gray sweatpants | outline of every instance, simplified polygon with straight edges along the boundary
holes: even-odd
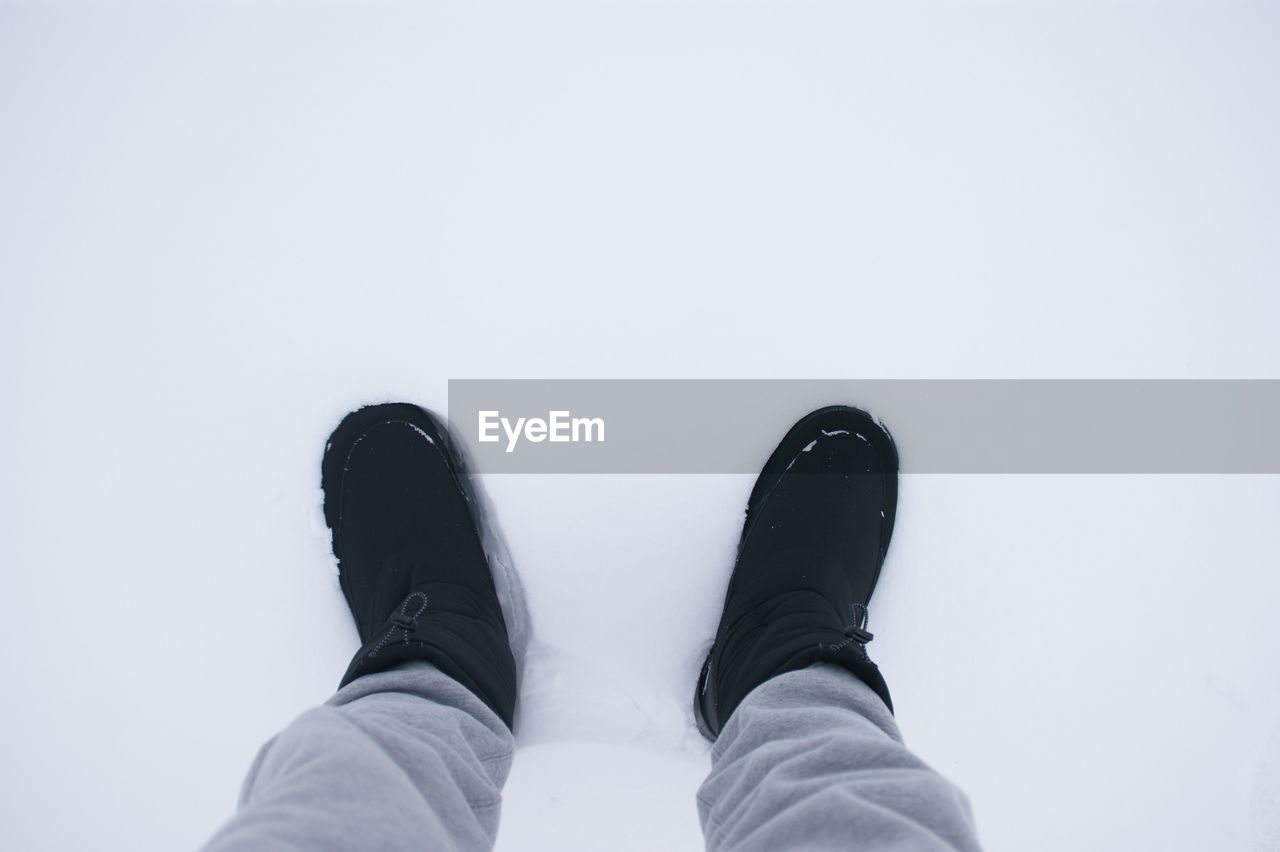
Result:
[[[209,843],[206,850],[349,850],[484,849],[491,847],[497,830],[502,787],[511,766],[513,739],[501,720],[468,691],[424,662],[353,680],[323,706],[305,713],[261,749],[244,783],[238,813]],[[891,715],[871,690],[842,668],[818,666],[772,679],[750,694],[735,711],[712,749],[712,770],[698,793],[697,802],[708,849],[976,850],[978,845],[967,802],[960,792],[906,749]]]

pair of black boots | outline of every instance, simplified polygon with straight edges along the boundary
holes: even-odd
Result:
[[[517,697],[515,660],[483,541],[483,516],[459,452],[446,428],[425,410],[408,403],[364,407],[343,419],[326,446],[322,467],[324,511],[339,565],[341,585],[363,642],[341,683],[412,660],[426,660],[470,690],[511,726]],[[822,661],[842,666],[861,679],[891,707],[886,683],[867,655],[867,610],[892,534],[896,504],[898,461],[892,438],[869,415],[852,407],[832,406],[809,414],[791,428],[766,464],[753,489],[718,631],[698,682],[693,708],[701,731],[713,740],[746,694],[771,677]]]

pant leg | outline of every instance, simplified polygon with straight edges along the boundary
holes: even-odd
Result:
[[[496,836],[502,787],[511,766],[513,737],[501,720],[468,690],[426,663],[414,662],[352,681],[324,705],[305,713],[261,749],[243,785],[238,812],[210,841],[205,852],[244,852],[248,850],[359,850],[490,849]]]
[[[698,807],[708,850],[847,849],[914,852],[979,849],[972,817],[964,794],[907,750],[891,714],[872,690],[843,668],[820,665],[772,678],[749,694],[730,717],[713,748],[711,772],[698,792]]]

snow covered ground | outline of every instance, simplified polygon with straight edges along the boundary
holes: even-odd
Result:
[[[556,5],[0,5],[0,438],[6,451],[0,488],[0,672],[0,848],[163,851],[196,847],[231,811],[241,777],[260,742],[331,692],[357,644],[334,575],[319,509],[318,461],[327,432],[351,406],[395,397],[443,409],[448,378],[560,377],[855,378],[1280,378],[1280,171],[1280,14],[1274,4],[561,3]],[[910,744],[967,789],[991,851],[1280,849],[1279,476],[907,476],[896,537],[872,612],[875,646]],[[536,637],[500,849],[700,849],[693,795],[708,761],[687,707],[697,663],[714,628],[750,476],[486,476],[487,489],[529,592]],[[759,435],[762,461],[780,435]]]

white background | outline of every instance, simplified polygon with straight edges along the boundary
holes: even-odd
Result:
[[[821,378],[1279,378],[1280,15],[1272,4],[627,4],[494,6],[457,3],[392,6],[0,6],[0,567],[0,845],[7,849],[171,850],[195,847],[231,812],[240,779],[259,743],[333,689],[356,645],[319,514],[318,464],[324,439],[343,413],[362,403],[402,398],[443,409],[448,378],[592,377]],[[872,613],[876,650],[909,743],[968,791],[990,850],[1242,850],[1280,847],[1279,480],[1275,477],[906,477],[896,536]],[[688,709],[696,666],[713,630],[751,477],[487,477],[485,481],[530,594],[536,634],[501,849],[700,849],[693,794],[708,762]],[[1193,413],[1168,427],[1208,442]],[[780,435],[759,435],[762,461]]]

